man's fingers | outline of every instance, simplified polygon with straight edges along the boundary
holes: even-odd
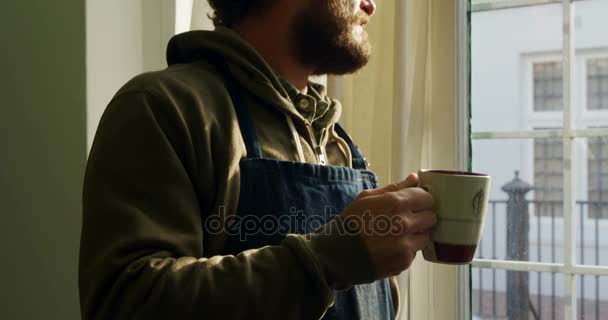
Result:
[[[427,210],[433,208],[434,201],[432,195],[426,191],[421,188],[416,187],[412,187],[395,192],[388,196],[385,197],[390,198],[394,198],[398,203],[398,208],[404,212],[409,212],[407,211],[415,212]]]
[[[403,217],[404,228],[404,232],[409,233],[419,233],[428,231],[433,228],[437,222],[437,217],[434,211],[427,210],[423,211],[405,214]]]
[[[377,214],[395,215],[396,214],[406,214],[410,212],[416,212],[430,210],[433,208],[433,197],[427,192],[420,188],[409,188],[400,190],[396,192],[387,192],[377,195],[372,195],[368,196],[365,194],[356,199],[355,203],[359,209]]]
[[[430,240],[430,232],[426,232],[424,233],[419,233],[406,236],[404,240],[405,241],[405,245],[411,250],[415,252],[416,252],[423,249],[429,244]]]

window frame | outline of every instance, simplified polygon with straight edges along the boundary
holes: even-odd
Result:
[[[592,129],[574,122],[575,118],[582,119],[574,108],[580,101],[575,97],[573,84],[581,80],[574,71],[581,67],[575,59],[579,56],[578,49],[576,56],[574,48],[575,24],[574,5],[570,0],[561,0],[562,12],[563,49],[561,53],[562,58],[563,100],[562,130],[533,131],[531,127],[524,128],[520,131],[498,132],[473,132],[470,137],[475,140],[524,139],[544,138],[553,137],[562,139],[565,165],[563,190],[564,194],[563,204],[564,242],[563,252],[564,260],[560,263],[546,263],[523,261],[515,261],[484,259],[474,259],[472,267],[481,268],[531,272],[555,272],[563,275],[565,292],[564,314],[566,320],[577,318],[577,309],[577,276],[586,275],[608,276],[608,266],[580,265],[576,263],[576,246],[575,193],[577,162],[586,162],[576,159],[580,152],[576,138],[597,137],[608,137],[608,129]],[[531,97],[532,101],[526,102],[526,111],[532,110],[533,96],[525,93],[523,97]],[[584,90],[584,99],[586,99],[586,73],[585,71]],[[539,121],[550,119],[539,117]],[[593,112],[607,113],[603,110],[598,111]],[[524,82],[527,87],[531,88],[528,83]],[[469,319],[473,317],[471,312]],[[530,116],[529,112],[524,113]]]
[[[472,161],[471,142],[471,125],[470,121],[471,115],[471,47],[470,43],[471,23],[471,0],[457,0],[455,10],[456,16],[454,20],[455,25],[454,30],[454,35],[456,50],[454,65],[456,69],[454,82],[455,88],[456,100],[455,135],[456,149],[455,161],[457,169],[464,171],[470,171]],[[457,300],[457,319],[469,320],[473,318],[472,305],[472,292],[471,273],[472,269],[470,265],[467,266],[456,266],[457,270],[457,280],[456,291],[454,295]],[[469,294],[461,294],[466,291]]]

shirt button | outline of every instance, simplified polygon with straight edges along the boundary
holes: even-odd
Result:
[[[300,108],[305,111],[308,111],[310,107],[310,102],[306,99],[301,99],[298,103],[299,108]]]

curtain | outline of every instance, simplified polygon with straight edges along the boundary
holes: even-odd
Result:
[[[426,1],[408,0],[407,21],[406,69],[407,97],[405,122],[407,129],[404,147],[407,153],[406,162],[407,172],[423,167],[457,169],[456,142],[457,96],[455,80],[456,47],[454,30],[456,9],[455,2],[451,0],[436,0]],[[468,292],[458,292],[458,271],[457,267],[428,263],[423,260],[420,253],[410,271],[408,300],[410,319],[456,319],[458,315],[458,295],[470,294]]]
[[[455,139],[457,112],[455,74],[456,35],[454,31],[456,8],[454,0],[388,0],[378,2],[378,9],[367,28],[375,52],[368,66],[356,75],[341,77],[330,77],[328,81],[330,94],[339,98],[344,104],[343,124],[366,155],[374,170],[385,184],[403,179],[410,172],[414,172],[421,168],[456,169],[456,143]],[[411,268],[400,276],[400,289],[401,295],[399,319],[456,319],[459,313],[458,296],[469,292],[458,292],[458,271],[456,267],[427,263],[420,252]]]
[[[343,77],[329,77],[327,81],[329,94],[342,102],[344,109],[341,122],[359,146],[371,164],[371,170],[377,173],[384,184],[402,179],[410,172],[414,172],[421,168],[457,169],[455,132],[457,115],[456,78],[456,37],[455,28],[456,2],[466,0],[379,0],[377,11],[366,28],[375,50],[369,64],[357,74]],[[403,273],[399,278],[401,295],[399,320],[415,319],[442,320],[457,319],[459,313],[458,296],[470,293],[458,291],[458,268],[450,266],[427,263],[420,253],[409,270]],[[191,29],[213,29],[212,23],[206,18],[209,8],[206,0],[193,0]]]

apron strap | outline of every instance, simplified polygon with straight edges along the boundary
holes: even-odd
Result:
[[[341,138],[345,140],[349,147],[351,151],[352,157],[352,165],[354,169],[366,170],[368,165],[366,159],[362,155],[358,147],[354,144],[352,140],[339,123],[335,123],[335,131]]]
[[[247,158],[251,159],[254,158],[262,158],[261,149],[257,137],[251,116],[247,107],[243,101],[242,95],[233,76],[230,72],[227,64],[223,61],[222,66],[222,70],[227,83],[227,88],[232,100],[240,128],[243,140],[245,144],[247,152]]]

